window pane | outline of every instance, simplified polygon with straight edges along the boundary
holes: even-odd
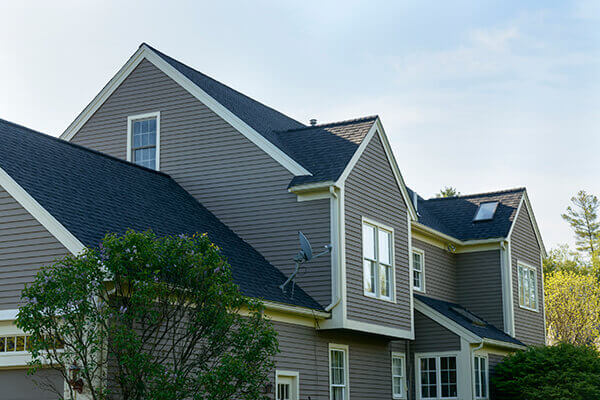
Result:
[[[391,267],[381,264],[380,265],[379,271],[380,289],[380,295],[386,297],[391,297],[390,288],[390,283]]]
[[[421,397],[426,398],[433,398],[437,397],[437,387],[436,364],[436,358],[424,358],[420,360],[421,378]]]
[[[440,357],[440,371],[441,393],[441,398],[450,397],[457,397],[457,384],[456,361],[456,357]]]
[[[345,385],[344,356],[344,352],[339,350],[331,350],[331,370],[332,384],[337,385]]]
[[[413,269],[417,271],[422,271],[422,257],[421,253],[413,252]]]
[[[16,339],[16,351],[24,351],[25,349],[25,337],[23,336],[18,336]]]
[[[363,226],[363,256],[372,260],[375,260],[375,228],[369,225],[365,224]]]
[[[369,293],[375,293],[375,262],[371,261],[365,259],[363,263],[364,265],[364,283],[365,291]]]
[[[134,134],[139,134],[140,132],[141,125],[140,121],[135,121],[133,124],[133,128]]]
[[[345,398],[344,396],[345,392],[344,388],[340,387],[333,387],[332,390],[332,400],[344,400]]]
[[[398,357],[393,357],[392,360],[392,371],[393,375],[397,376],[401,376],[402,374],[402,358]]]
[[[389,265],[391,264],[391,235],[388,231],[380,230],[377,232],[379,233],[378,237],[379,241],[378,243],[379,251],[379,262]]]
[[[6,351],[13,352],[11,351],[15,351],[15,337],[10,336],[12,337],[7,337],[6,346]]]
[[[421,272],[415,271],[413,273],[413,284],[415,288],[422,289],[421,280]]]
[[[481,357],[481,371],[482,371],[481,375],[482,375],[481,379],[482,385],[482,389],[481,393],[482,397],[486,397],[487,395],[487,382],[488,378],[487,373],[487,364],[485,359]]]

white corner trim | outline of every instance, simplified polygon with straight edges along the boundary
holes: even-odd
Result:
[[[405,183],[399,169],[392,150],[380,120],[378,117],[376,120],[354,154],[335,184],[338,186],[344,182],[359,160],[375,134],[379,136],[387,158],[403,198],[407,206],[408,213],[412,220],[416,221],[418,218],[414,206],[406,189]]]
[[[134,54],[128,61],[83,111],[60,137],[65,140],[70,140],[108,98],[131,73],[143,59],[147,60],[195,97],[261,149],[278,162],[295,176],[313,175],[284,152],[261,135],[209,95],[144,44]]]
[[[501,274],[502,290],[503,310],[504,332],[514,337],[514,316],[513,299],[512,276],[512,271],[510,257],[510,243],[508,240],[503,243],[500,250]]]
[[[146,119],[155,118],[156,120],[156,134],[155,157],[155,170],[160,172],[160,123],[161,115],[160,111],[128,116],[127,121],[127,155],[126,157],[127,161],[132,162],[132,126],[134,121]]]
[[[61,243],[73,254],[77,255],[83,251],[85,246],[54,217],[45,209],[3,169],[0,167],[0,187],[4,188],[8,193]]]

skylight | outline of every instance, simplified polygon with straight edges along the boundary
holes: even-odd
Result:
[[[487,324],[482,320],[474,315],[468,311],[457,307],[451,307],[451,309],[455,312],[459,314],[469,321],[472,324],[485,327]]]
[[[497,201],[493,202],[488,202],[480,204],[473,221],[482,221],[489,220],[493,219],[498,203]]]

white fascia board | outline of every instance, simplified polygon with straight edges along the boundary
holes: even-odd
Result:
[[[439,231],[429,227],[421,223],[416,221],[412,221],[412,227],[420,231],[425,232],[432,235],[448,241],[454,244],[462,246],[478,245],[487,244],[500,243],[507,239],[501,237],[497,238],[483,239],[476,239],[463,241],[452,236],[443,233]]]
[[[0,186],[10,195],[44,227],[62,244],[74,255],[81,253],[86,247],[53,216],[45,209],[23,188],[4,170],[0,167]]]
[[[526,350],[528,346],[521,345],[514,343],[505,342],[492,339],[484,338],[482,342],[486,345],[497,347],[514,350]]]
[[[409,195],[404,181],[399,169],[392,150],[380,120],[381,119],[377,118],[344,170],[338,179],[336,183],[337,186],[342,185],[345,181],[366,149],[375,134],[379,135],[381,141],[388,161],[403,198],[407,206],[408,213],[413,221],[418,220],[417,214]]]
[[[200,88],[144,44],[137,51],[65,131],[60,138],[66,140],[71,140],[79,130],[139,64],[144,58],[172,79],[234,128],[274,159],[295,176],[312,175],[311,173],[273,144]]]
[[[536,219],[535,218],[531,204],[526,190],[525,190],[518,207],[507,237],[510,240],[518,219],[521,209],[525,206],[528,212],[530,221],[533,227],[535,235],[543,257],[547,257],[547,254]]]
[[[414,299],[414,306],[415,310],[420,312],[426,316],[462,338],[463,338],[471,343],[481,343],[482,338],[441,314],[417,299]]]
[[[331,314],[327,312],[320,311],[305,307],[298,306],[281,303],[265,300],[261,300],[262,304],[264,305],[267,310],[271,310],[283,312],[297,315],[313,317],[317,319],[323,319],[330,318]]]

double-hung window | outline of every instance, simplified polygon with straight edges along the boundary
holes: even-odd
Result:
[[[413,256],[413,289],[423,292],[425,291],[425,276],[424,253],[422,250],[417,249],[413,249],[412,258]]]
[[[393,399],[402,399],[406,398],[406,391],[405,374],[406,376],[405,357],[403,353],[393,353],[392,354],[392,377]]]
[[[348,399],[348,347],[343,345],[338,345],[330,344],[329,349],[330,375],[330,400],[344,400]]]
[[[475,393],[476,399],[488,399],[488,367],[487,358],[483,356],[474,356],[474,369],[475,389]]]
[[[518,263],[518,279],[519,301],[519,305],[524,308],[537,311],[538,302],[537,279],[536,268],[522,263]]]
[[[364,291],[365,295],[384,299],[388,300],[392,300],[393,292],[393,241],[393,229],[385,227],[375,223],[363,221],[363,259]]]
[[[458,395],[457,372],[457,365],[456,356],[427,356],[425,357],[418,357],[418,388],[419,398],[423,400],[434,399],[457,399]]]
[[[127,160],[137,164],[152,169],[158,170],[160,157],[160,114],[159,112],[133,116],[128,117],[128,149]]]

